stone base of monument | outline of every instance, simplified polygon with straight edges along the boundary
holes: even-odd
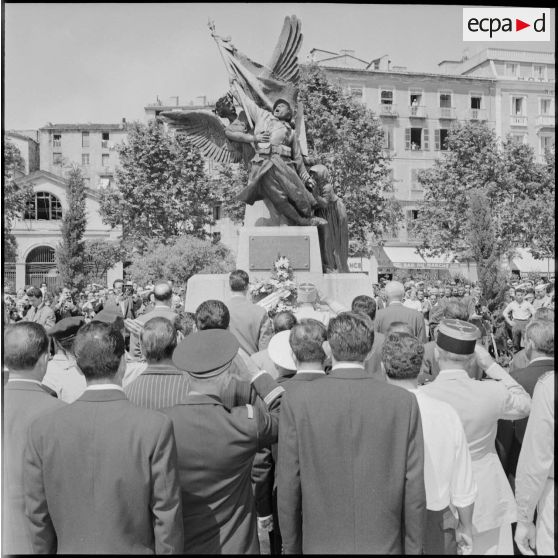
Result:
[[[240,231],[237,255],[237,269],[244,269],[249,275],[252,282],[269,278],[275,261],[280,257],[288,258],[294,273],[296,283],[311,282],[326,296],[342,304],[349,309],[354,296],[365,294],[371,297],[373,293],[371,283],[367,275],[362,273],[323,273],[317,227],[280,226],[245,227]],[[208,299],[216,299],[225,302],[231,295],[228,285],[228,274],[198,274],[190,278],[187,285],[185,307],[186,311],[194,312],[200,303]]]

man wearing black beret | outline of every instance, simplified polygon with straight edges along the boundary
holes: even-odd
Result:
[[[230,367],[240,345],[230,332],[216,328],[191,334],[178,345],[173,354],[173,361],[177,368],[188,373],[190,380],[190,393],[182,402],[164,411],[173,422],[178,453],[178,464],[182,495],[184,530],[184,552],[190,554],[258,554],[260,550],[257,532],[256,508],[251,483],[251,470],[254,457],[259,450],[277,441],[279,404],[283,390],[270,375],[254,366],[242,373],[246,376],[239,379],[251,382],[266,406],[246,405],[229,409],[223,405],[222,396],[232,378]]]

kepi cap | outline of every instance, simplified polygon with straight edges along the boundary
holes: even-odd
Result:
[[[286,330],[276,333],[270,340],[268,347],[268,354],[273,363],[282,368],[289,370],[295,371],[297,368],[293,358],[292,350],[289,342],[290,330]]]
[[[48,330],[48,335],[60,341],[67,341],[74,337],[79,329],[86,321],[80,316],[72,317],[65,318],[56,323],[53,327]]]
[[[442,349],[455,354],[466,355],[473,354],[475,349],[476,341],[480,336],[480,330],[474,325],[468,322],[456,319],[445,319],[440,323],[437,335],[436,344]]]
[[[177,346],[173,353],[172,360],[176,367],[180,370],[186,371],[194,377],[207,378],[216,376],[224,372],[238,353],[239,343],[235,336],[226,330],[212,329],[193,333],[184,338]]]

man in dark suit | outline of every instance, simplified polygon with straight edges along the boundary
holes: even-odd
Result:
[[[248,404],[230,409],[224,406],[221,397],[231,379],[230,366],[239,346],[235,337],[228,331],[213,329],[191,334],[179,343],[173,355],[174,364],[190,376],[191,387],[190,394],[180,403],[164,411],[173,421],[177,443],[182,495],[182,503],[185,541],[183,552],[189,554],[257,554],[260,550],[257,533],[256,508],[251,482],[252,463],[257,451],[273,443],[277,438],[279,404],[283,390],[268,373],[260,372],[253,364],[242,379],[251,383],[264,403],[263,407]]]
[[[124,319],[135,319],[134,303],[131,294],[131,286],[124,286],[124,281],[121,279],[116,279],[113,284],[114,295],[109,298],[104,304],[103,309],[109,309],[113,312],[121,313]]]
[[[136,321],[138,325],[143,326],[151,319],[157,317],[162,317],[168,319],[174,324],[178,315],[171,308],[173,292],[171,286],[165,281],[159,281],[154,287],[153,291],[154,297],[154,305],[153,309],[137,318]],[[130,356],[134,361],[141,360],[146,356],[141,353],[139,336],[131,332],[130,337],[130,348],[129,350]]]
[[[3,554],[33,554],[33,547],[26,529],[23,489],[23,457],[29,426],[38,417],[67,405],[43,389],[41,382],[46,372],[49,359],[49,341],[43,326],[32,322],[21,322],[6,326],[4,337],[4,363],[9,369],[10,377],[5,387],[4,402],[4,464],[3,525],[2,550]]]
[[[536,383],[541,376],[550,370],[554,370],[554,322],[549,320],[539,320],[535,319],[528,324],[525,331],[525,352],[529,362],[528,366],[510,373],[511,377],[519,383],[532,398]],[[513,484],[517,467],[518,460],[527,426],[528,418],[512,421],[502,421],[498,432],[500,440],[512,438],[507,454],[507,468],[506,472]],[[506,438],[505,433],[512,431],[513,437]]]
[[[413,335],[419,339],[422,343],[426,343],[426,338],[424,320],[422,313],[410,308],[405,307],[402,302],[405,293],[403,285],[399,282],[395,281],[391,281],[386,286],[385,290],[388,304],[386,308],[377,312],[374,324],[374,331],[386,334],[389,327],[392,322],[405,322],[409,324],[413,330]]]
[[[238,339],[240,346],[249,356],[266,348],[273,334],[273,328],[272,323],[264,308],[253,303],[248,300],[249,280],[248,274],[242,270],[234,270],[229,277],[229,285],[233,296],[226,302],[230,313],[230,331]]]
[[[164,414],[134,406],[125,397],[121,384],[126,365],[123,335],[109,324],[91,322],[80,329],[76,336],[75,349],[77,364],[89,384],[83,395],[75,402],[36,420],[30,427],[24,461],[24,488],[27,525],[32,541],[34,553],[95,554],[164,554],[181,553],[183,546],[180,494],[176,466],[176,450],[171,422]]]
[[[381,349],[386,336],[382,333],[376,331],[374,335],[374,340],[371,353],[368,356],[365,362],[365,368],[370,376],[376,376],[383,379],[384,375],[381,369]],[[351,311],[362,314],[369,317],[373,324],[375,320],[377,307],[374,299],[366,295],[359,295],[351,302]]]
[[[331,319],[328,328],[328,340],[332,353],[332,369],[329,375],[317,381],[302,383],[284,396],[281,410],[278,455],[278,514],[285,553],[330,553],[421,554],[423,546],[423,532],[426,513],[423,440],[417,399],[407,391],[369,377],[364,369],[364,361],[373,344],[373,332],[367,319],[355,313],[343,313]]]

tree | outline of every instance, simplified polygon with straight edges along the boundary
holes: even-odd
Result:
[[[368,238],[371,233],[380,238],[393,224],[401,219],[401,210],[393,195],[393,186],[390,176],[390,159],[383,152],[384,135],[380,123],[369,109],[345,95],[340,87],[329,82],[324,72],[318,66],[313,65],[302,68],[299,98],[303,103],[307,141],[311,158],[327,166],[330,172],[335,191],[342,199],[347,209],[350,237],[359,252],[365,252]]]
[[[222,209],[224,216],[229,217],[234,223],[243,223],[246,204],[235,198],[246,185],[248,181],[248,173],[243,165],[236,164],[223,164],[218,170],[218,178],[211,181],[212,189],[220,200]]]
[[[549,179],[542,165],[535,162],[532,148],[526,145],[519,145],[510,138],[505,139],[500,146],[494,131],[482,124],[471,122],[454,128],[448,133],[447,149],[431,168],[418,173],[418,179],[426,192],[418,216],[412,227],[412,232],[421,240],[423,249],[434,254],[453,252],[460,258],[473,259],[483,269],[487,269],[488,254],[486,244],[489,233],[495,257],[511,254],[516,247],[536,245],[545,226],[534,228],[527,217],[545,200],[553,195],[554,178]],[[490,222],[490,231],[482,230]],[[482,248],[476,245],[476,241],[482,241]],[[487,286],[491,280],[486,279]]]
[[[63,216],[61,229],[62,241],[56,251],[57,266],[62,282],[82,290],[86,282],[83,237],[87,223],[85,207],[86,207],[85,184],[83,176],[78,166],[73,166],[68,173],[68,208]]]
[[[21,217],[26,207],[26,204],[32,199],[33,193],[33,188],[29,185],[22,186],[16,182],[17,175],[24,172],[24,161],[20,151],[9,139],[5,137],[3,153],[4,157],[3,176],[3,261],[8,262],[17,260],[17,243],[15,237],[11,232],[14,220]]]
[[[124,256],[123,250],[119,242],[113,241],[108,241],[101,239],[86,240],[84,247],[84,259],[86,263],[86,267],[87,283],[98,282],[110,268],[120,261]]]
[[[185,233],[203,238],[207,236],[206,226],[213,223],[213,207],[218,200],[204,173],[204,161],[195,147],[181,134],[167,135],[158,121],[152,121],[146,126],[138,122],[130,126],[128,142],[119,147],[120,167],[116,172],[116,185],[101,190],[101,214],[105,222],[113,226],[121,225],[123,229],[123,239],[132,242],[141,252],[150,239],[167,240]]]
[[[155,239],[149,240],[142,255],[137,255],[127,270],[131,280],[143,284],[149,280],[171,279],[178,284],[185,284],[190,277],[197,273],[226,273],[234,269],[234,260],[231,253],[227,247],[220,243],[216,243],[188,235],[183,235],[168,243]]]

